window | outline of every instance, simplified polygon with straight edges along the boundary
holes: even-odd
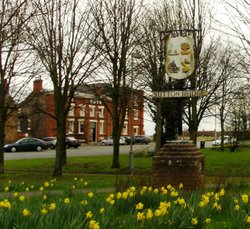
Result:
[[[21,132],[21,123],[22,122],[18,121],[17,126],[17,131],[20,132]]]
[[[31,121],[32,120],[28,119],[28,123],[27,130],[31,130]]]
[[[122,132],[124,134],[128,134],[128,122],[124,122],[124,124]]]
[[[101,118],[105,117],[104,116],[104,107],[99,107],[98,109],[100,119]]]
[[[104,122],[102,120],[100,123],[99,129],[99,133],[102,134],[104,133]]]
[[[134,112],[134,120],[138,120],[138,109],[135,109]]]
[[[125,119],[128,119],[128,111],[126,111],[125,115]]]
[[[139,131],[138,130],[138,126],[134,127],[134,134],[135,136],[138,135]]]
[[[68,114],[70,116],[74,116],[74,110],[75,104],[72,103]]]
[[[79,133],[83,134],[84,132],[84,120],[79,120],[78,123],[78,133]]]
[[[80,107],[80,117],[85,117],[85,105],[80,104],[82,105],[78,106]]]
[[[74,120],[69,120],[68,123],[68,128],[69,126],[68,133],[73,133],[74,131]]]
[[[94,105],[90,105],[89,107],[89,111],[90,115],[89,113],[90,117],[94,117],[95,113],[95,106]]]

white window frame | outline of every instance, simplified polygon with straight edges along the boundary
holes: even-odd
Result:
[[[98,108],[98,112],[99,118],[104,118],[104,107],[103,106],[99,106]]]
[[[85,126],[83,125],[85,125],[85,120],[83,119],[79,119],[78,122],[78,133],[80,134],[84,134],[84,131],[85,130],[81,131],[81,125]]]
[[[69,116],[74,116],[75,104],[73,103],[72,102],[69,110],[68,115]]]
[[[139,135],[138,132],[139,134],[139,127],[138,126],[134,126],[133,128],[134,132],[134,136]]]
[[[74,128],[75,120],[73,119],[69,119],[68,122],[68,133],[74,133]]]
[[[100,121],[99,124],[99,134],[104,134],[104,121]]]
[[[125,121],[124,124],[122,132],[125,136],[126,135],[128,134],[128,122]]]
[[[138,108],[135,108],[134,111],[134,120],[138,120],[139,119],[138,115],[139,117],[139,113]]]
[[[95,117],[95,105],[89,105],[89,116],[91,117]]]
[[[79,105],[80,109],[80,117],[85,117],[85,110],[86,106],[82,104]]]

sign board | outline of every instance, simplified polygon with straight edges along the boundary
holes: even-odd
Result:
[[[165,70],[167,75],[172,78],[177,79],[183,79],[189,76],[193,73],[195,65],[193,48],[194,46],[194,42],[193,38],[189,35],[190,36],[179,36],[175,37],[169,36],[167,39],[166,44],[167,42],[166,51],[166,65],[165,63],[166,68]]]
[[[153,93],[152,97],[157,98],[170,98],[187,97],[200,97],[208,95],[208,92],[205,90],[185,90],[181,91],[159,91],[153,92]]]

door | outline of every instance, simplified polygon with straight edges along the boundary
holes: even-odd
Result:
[[[95,142],[96,140],[96,123],[95,122],[91,122],[90,125],[90,140],[91,142]]]

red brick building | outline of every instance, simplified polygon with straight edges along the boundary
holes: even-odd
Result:
[[[68,114],[67,123],[67,136],[73,136],[83,142],[90,143],[100,141],[108,136],[112,135],[112,119],[106,108],[102,103],[102,101],[98,100],[94,94],[78,91],[75,96],[71,104],[71,108]],[[19,113],[20,117],[20,126],[19,131],[21,135],[29,135],[34,137],[41,138],[48,136],[56,136],[56,120],[52,117],[54,114],[54,96],[53,91],[43,90],[43,81],[39,78],[34,81],[33,91],[28,98],[31,101],[28,106],[23,107]],[[143,91],[138,91],[134,93],[141,96],[135,96],[134,103],[134,110],[133,127],[134,135],[139,135],[144,134],[144,118]],[[121,134],[124,136],[130,136],[130,126],[131,118],[129,114],[129,109],[127,110],[123,130]],[[112,107],[111,99],[107,97],[106,100],[106,104],[110,107]]]

